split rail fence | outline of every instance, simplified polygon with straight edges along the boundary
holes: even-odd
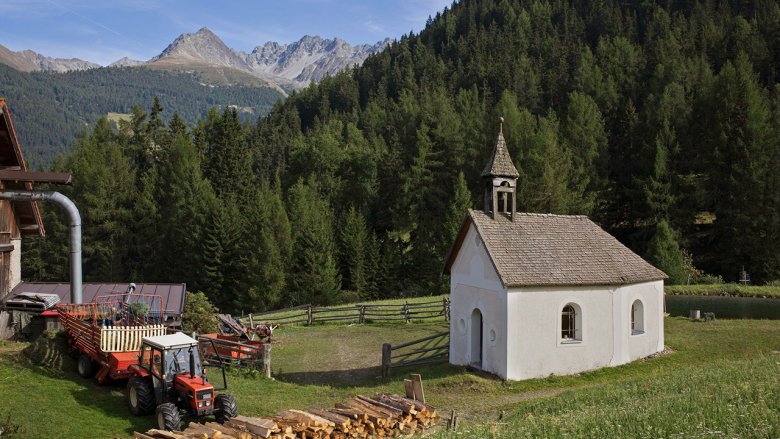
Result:
[[[382,349],[382,363],[381,368],[383,377],[389,376],[392,367],[399,367],[412,366],[431,363],[438,362],[448,359],[449,355],[449,332],[447,331],[412,341],[399,344],[394,346],[388,343],[383,344]]]
[[[333,307],[320,307],[309,305],[302,305],[294,307],[260,313],[253,313],[242,319],[249,322],[250,327],[254,327],[255,323],[269,323],[275,325],[303,325],[310,326],[315,323],[334,322],[352,322],[361,324],[375,322],[401,322],[410,323],[416,321],[428,321],[442,319],[449,322],[450,312],[450,301],[447,297],[440,300],[419,303],[387,304],[362,304]]]

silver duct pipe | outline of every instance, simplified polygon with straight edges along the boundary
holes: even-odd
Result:
[[[70,220],[70,281],[71,303],[78,304],[82,303],[82,263],[81,240],[81,219],[79,211],[73,201],[59,192],[47,191],[5,190],[0,193],[0,199],[18,201],[52,201],[64,208],[68,215]]]

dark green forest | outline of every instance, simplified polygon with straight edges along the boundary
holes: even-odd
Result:
[[[0,96],[6,97],[12,112],[18,137],[24,147],[25,157],[30,164],[48,166],[56,155],[66,153],[81,132],[95,126],[96,121],[110,112],[130,113],[133,104],[150,108],[156,96],[164,101],[169,114],[177,113],[190,125],[203,118],[210,107],[235,105],[251,111],[241,117],[251,115],[252,119],[266,115],[282,94],[273,89],[248,86],[208,86],[191,74],[160,71],[143,68],[101,68],[63,73],[21,72],[0,63]]]
[[[774,1],[666,1],[462,0],[435,17],[419,35],[409,34],[356,68],[295,93],[255,123],[241,122],[235,110],[213,110],[191,127],[170,112],[164,96],[158,105],[135,109],[132,122],[115,130],[102,120],[52,167],[73,172],[75,184],[63,192],[74,198],[84,217],[85,278],[91,280],[187,282],[189,290],[203,290],[221,309],[253,311],[301,303],[329,304],[358,299],[434,294],[446,291],[448,279],[441,276],[443,262],[467,208],[481,206],[480,174],[496,140],[499,116],[505,117],[504,134],[519,173],[518,202],[521,211],[587,215],[628,246],[669,274],[671,283],[696,282],[715,275],[733,281],[744,265],[755,283],[780,279],[780,164],[780,6]],[[64,221],[44,205],[48,238],[26,243],[26,279],[67,279]]]

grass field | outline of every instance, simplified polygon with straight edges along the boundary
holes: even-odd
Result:
[[[729,284],[712,284],[690,285],[669,285],[665,286],[665,293],[668,295],[700,295],[711,296],[716,295],[718,296],[725,295],[741,297],[757,297],[780,298],[780,286],[761,286],[757,285],[745,286],[731,283]]]
[[[667,343],[674,353],[624,366],[571,376],[505,383],[493,377],[444,364],[414,369],[423,375],[428,400],[446,416],[454,409],[462,421],[458,432],[439,431],[433,437],[633,437],[728,437],[751,438],[780,437],[780,321],[732,320],[698,323],[679,318],[666,318]],[[272,349],[274,380],[260,378],[255,374],[238,371],[229,372],[229,390],[236,395],[242,415],[270,415],[281,409],[330,406],[353,395],[386,391],[402,393],[402,378],[413,370],[396,368],[389,378],[382,379],[378,369],[381,343],[407,341],[443,330],[445,322],[432,324],[344,325],[319,325],[312,327],[290,327],[277,332]],[[74,374],[73,360],[53,349],[54,342],[36,343],[33,355],[41,365],[33,366],[20,351],[27,344],[6,343],[0,344],[0,389],[6,400],[0,407],[0,420],[9,420],[25,429],[20,437],[130,437],[133,430],[144,430],[152,426],[152,417],[134,418],[124,406],[124,384],[99,386]]]

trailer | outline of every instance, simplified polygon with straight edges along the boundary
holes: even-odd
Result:
[[[78,374],[86,378],[96,376],[98,382],[103,383],[113,380],[130,378],[135,373],[129,369],[131,365],[138,364],[138,358],[143,338],[166,335],[161,296],[131,293],[100,295],[91,303],[58,305],[56,309],[63,327],[67,331],[69,347],[80,354],[78,362]]]

